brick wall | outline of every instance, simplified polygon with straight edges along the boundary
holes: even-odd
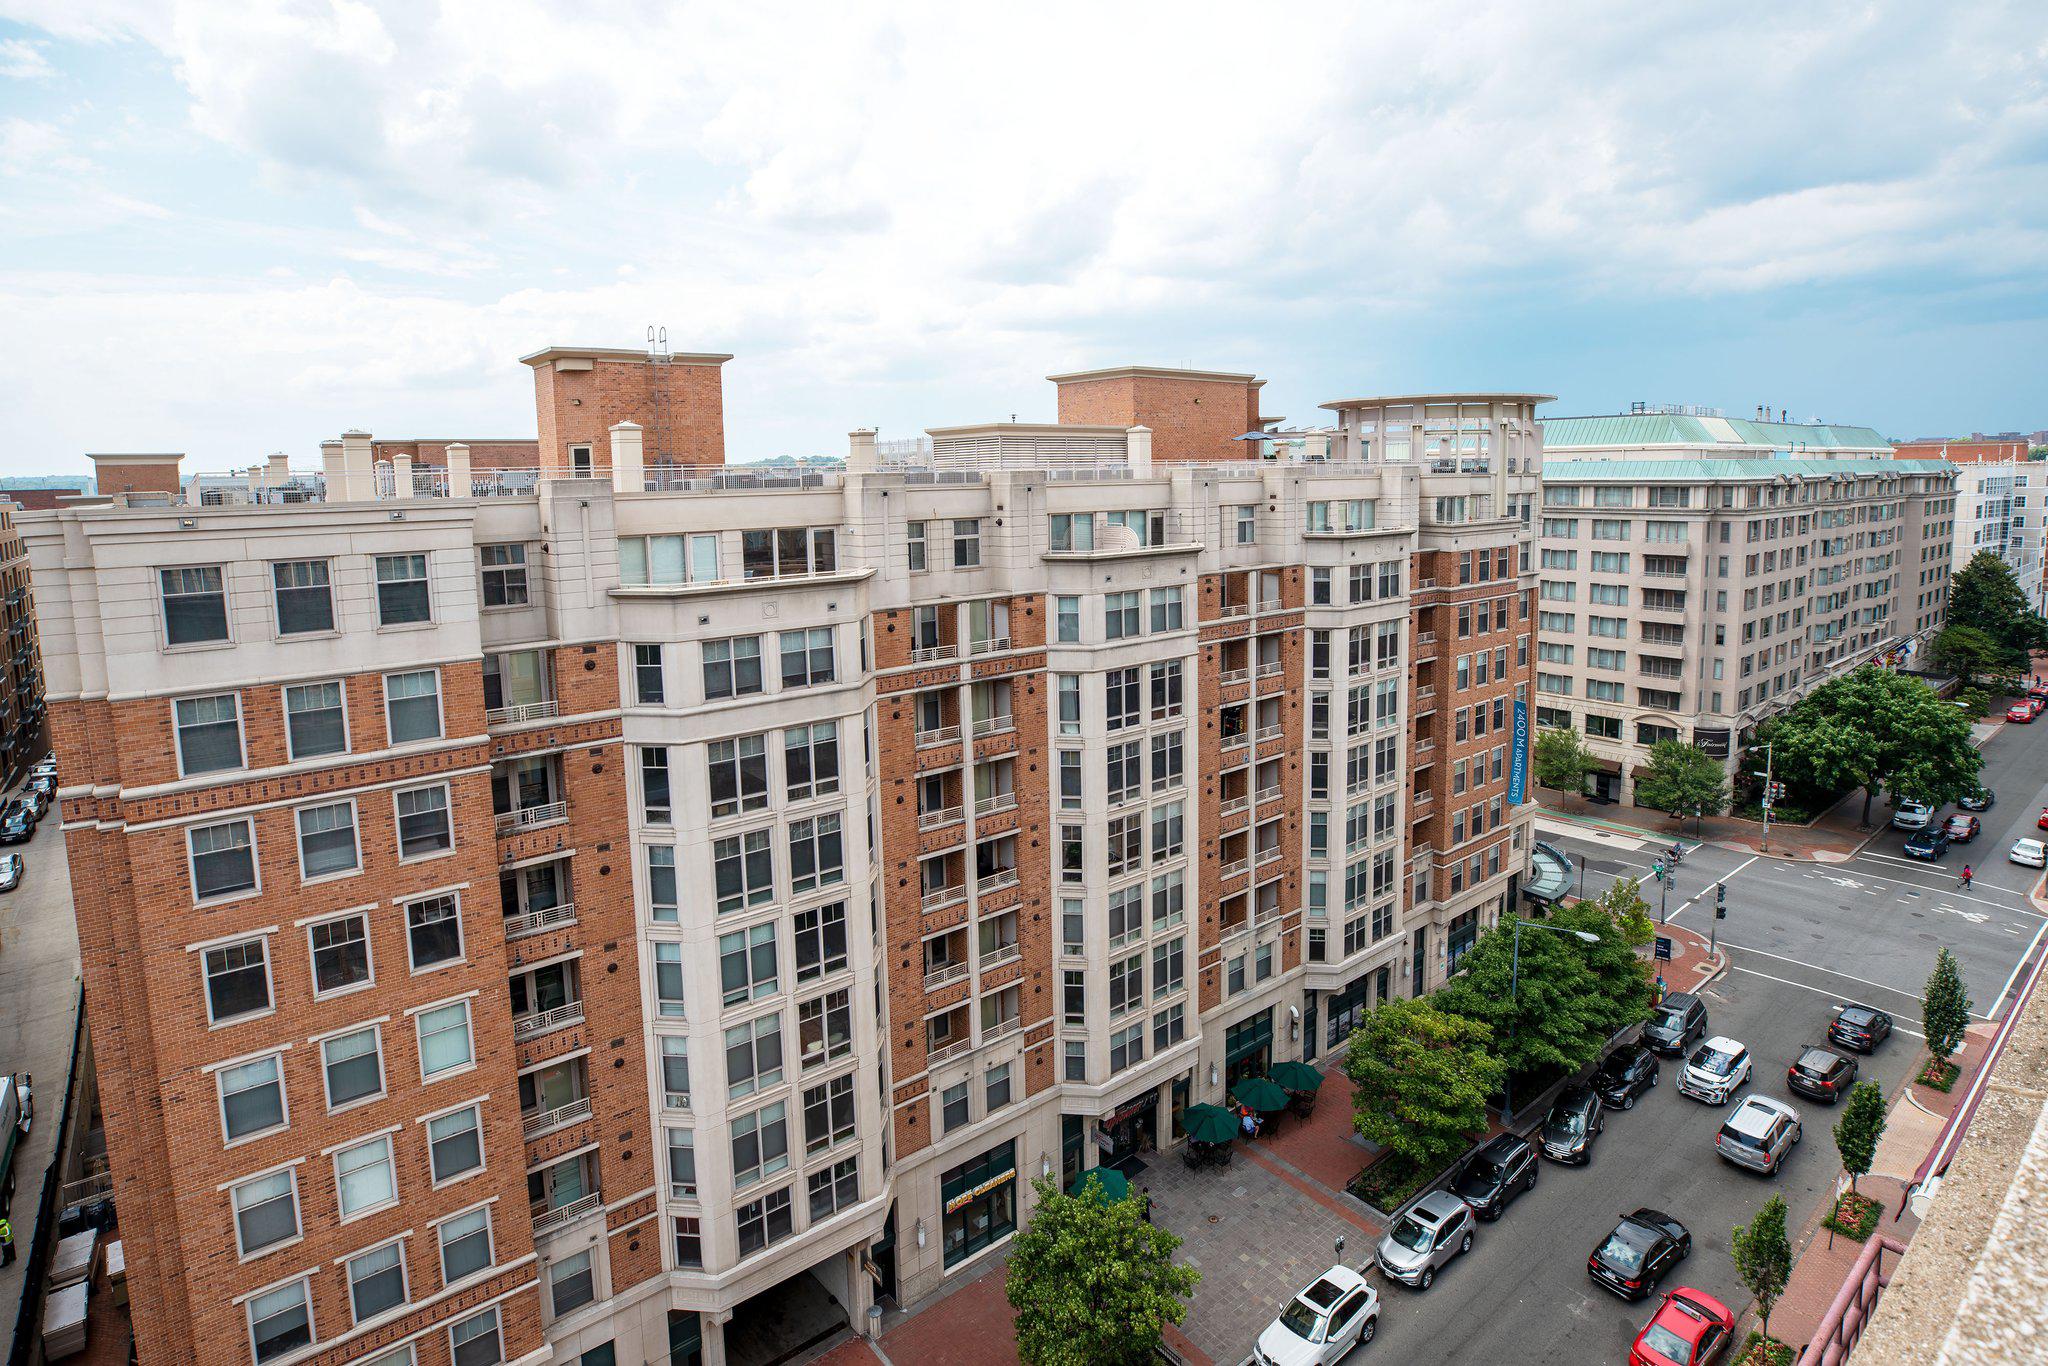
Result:
[[[567,470],[571,445],[590,445],[594,469],[602,476],[610,470],[610,427],[625,420],[644,427],[643,456],[646,465],[724,465],[722,369],[719,363],[678,361],[657,367],[642,360],[596,358],[589,370],[563,370],[550,361],[534,365],[541,465],[546,470]]]
[[[1256,383],[1235,380],[1156,377],[1142,374],[1114,374],[1098,378],[1071,379],[1058,383],[1058,413],[1061,424],[1144,425],[1153,431],[1153,458],[1158,461],[1231,461],[1255,458],[1254,444],[1233,439],[1259,426],[1259,390]]]

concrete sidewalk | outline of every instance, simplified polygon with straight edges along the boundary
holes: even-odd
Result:
[[[1769,830],[1769,849],[1764,851],[1762,823],[1730,817],[1685,818],[1681,821],[1642,808],[1598,805],[1579,798],[1564,799],[1546,790],[1537,797],[1548,817],[1595,829],[1627,834],[1660,844],[1677,839],[1738,848],[1786,860],[1841,863],[1854,855],[1873,831],[1856,827],[1855,818],[1860,811],[1861,793],[1837,805],[1835,812],[1848,811],[1840,821],[1824,817],[1813,825],[1790,825],[1774,822]]]

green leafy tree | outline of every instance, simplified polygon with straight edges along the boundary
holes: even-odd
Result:
[[[1792,1263],[1792,1255],[1786,1229],[1787,1207],[1782,1197],[1772,1196],[1746,1226],[1736,1226],[1733,1231],[1731,1250],[1740,1281],[1756,1298],[1763,1334],[1769,1338],[1769,1318],[1788,1281]]]
[[[1942,699],[1921,680],[1868,664],[1822,686],[1764,729],[1759,738],[1775,745],[1775,767],[1803,789],[1825,793],[1859,786],[1864,792],[1862,822],[1868,825],[1871,806],[1879,790],[1940,805],[1975,790],[1982,757],[1970,741],[1971,718]]]
[[[1936,667],[1969,683],[1998,674],[2008,673],[2022,666],[2025,657],[1974,626],[1953,624],[1941,632],[1932,642],[1931,655]]]
[[[2022,667],[2027,651],[2048,647],[2048,623],[2033,610],[2013,571],[2000,556],[1988,551],[1980,551],[1950,579],[1949,627],[1962,626],[1975,629],[2007,650],[2011,661],[2002,667]]]
[[[1532,751],[1531,760],[1537,782],[1561,793],[1584,795],[1586,778],[1599,769],[1599,762],[1586,746],[1577,731],[1565,728],[1546,728],[1538,734]]]
[[[1602,1043],[1616,1032],[1647,1019],[1654,991],[1654,963],[1636,951],[1654,938],[1655,926],[1632,878],[1614,883],[1600,898],[1557,909],[1548,920],[1562,929],[1588,932],[1599,936],[1595,944],[1566,938],[1562,942],[1581,957],[1595,980],[1594,1012]],[[1532,931],[1523,932],[1523,950],[1527,952]]]
[[[1037,1205],[1029,1224],[1013,1241],[1004,1292],[1014,1310],[1017,1347],[1021,1360],[1034,1366],[1139,1366],[1152,1360],[1166,1323],[1180,1323],[1201,1276],[1195,1269],[1172,1261],[1181,1239],[1145,1220],[1143,1198],[1135,1194],[1114,1202],[1098,1198],[1093,1189],[1069,1196],[1048,1178],[1033,1182]]]
[[[1728,799],[1728,784],[1722,765],[1694,746],[1675,739],[1658,740],[1650,749],[1649,763],[1635,772],[1634,791],[1636,803],[1680,817],[1700,812],[1715,816],[1725,809]]]
[[[1855,1192],[1857,1179],[1870,1171],[1878,1143],[1886,1126],[1886,1108],[1882,1091],[1876,1082],[1865,1081],[1852,1088],[1842,1113],[1833,1128],[1833,1136],[1845,1171],[1851,1180],[1851,1193]]]
[[[1362,1136],[1418,1166],[1431,1168],[1454,1157],[1468,1143],[1468,1136],[1486,1129],[1486,1103],[1505,1075],[1501,1063],[1490,1054],[1491,1032],[1484,1024],[1440,1010],[1428,999],[1387,1000],[1369,1011],[1349,1042],[1343,1067],[1354,1084],[1354,1126]]]
[[[1460,974],[1433,995],[1439,1009],[1485,1024],[1492,1032],[1495,1053],[1515,1075],[1551,1070],[1573,1072],[1595,1060],[1607,1038],[1614,1009],[1603,997],[1601,980],[1589,964],[1589,946],[1570,935],[1526,928],[1520,936],[1518,967],[1511,926],[1503,924],[1483,933],[1460,962]],[[1562,924],[1562,913],[1553,913],[1551,923]]]
[[[1924,987],[1922,1015],[1927,1047],[1937,1061],[1945,1065],[1965,1039],[1973,1005],[1964,986],[1957,961],[1946,946],[1938,950],[1935,965]]]

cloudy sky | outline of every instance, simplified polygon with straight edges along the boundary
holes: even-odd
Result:
[[[191,468],[238,468],[277,448],[313,459],[318,439],[354,425],[385,435],[531,434],[531,379],[515,357],[549,343],[635,346],[659,322],[676,350],[727,350],[728,435],[733,458],[842,451],[848,428],[876,424],[886,436],[997,416],[1051,417],[1049,372],[1124,361],[1253,370],[1269,378],[1267,408],[1301,420],[1330,398],[1416,388],[1533,388],[1561,395],[1553,413],[1609,411],[1641,398],[1867,422],[1894,436],[2048,425],[2048,20],[2038,2],[1685,5],[1593,0],[1342,4],[714,5],[624,0],[0,0],[0,357],[10,378],[0,475],[81,470],[83,450],[184,450]]]

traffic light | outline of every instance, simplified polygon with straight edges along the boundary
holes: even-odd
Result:
[[[1714,918],[1718,920],[1726,918],[1726,891],[1725,884],[1716,884],[1716,901]]]

